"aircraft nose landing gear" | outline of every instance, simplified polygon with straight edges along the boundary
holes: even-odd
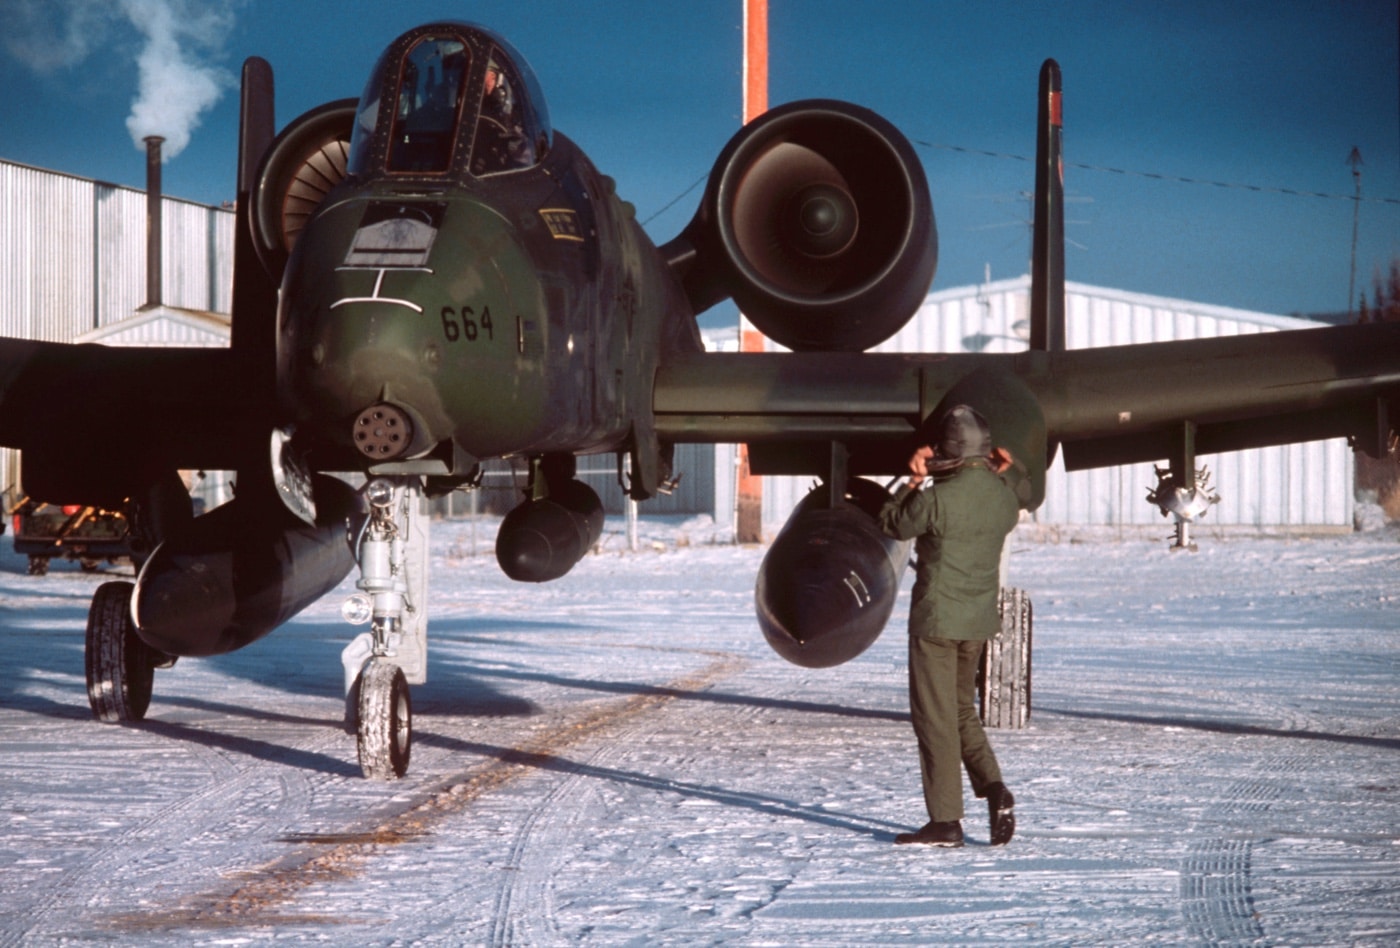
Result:
[[[421,480],[416,477],[372,479],[363,490],[370,514],[351,542],[361,575],[355,586],[362,591],[348,599],[342,612],[353,624],[370,620],[371,630],[356,637],[341,654],[347,682],[347,715],[353,718],[362,773],[370,779],[394,779],[406,773],[411,754],[412,716],[409,684],[426,681],[426,638],[427,518],[424,512]]]

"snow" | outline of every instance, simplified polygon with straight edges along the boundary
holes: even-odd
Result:
[[[991,735],[1018,803],[1018,836],[1004,849],[986,845],[986,814],[969,795],[964,850],[892,846],[893,834],[924,822],[913,741],[905,716],[904,597],[886,635],[854,663],[814,672],[788,665],[767,651],[752,615],[752,583],[763,549],[730,546],[713,523],[643,519],[640,552],[627,552],[621,522],[611,522],[601,550],[553,585],[517,585],[502,577],[490,552],[491,524],[434,523],[430,680],[414,688],[415,744],[408,777],[384,784],[359,777],[353,736],[344,733],[339,651],[356,631],[339,620],[340,595],[331,595],[286,628],[241,652],[159,671],[148,721],[131,727],[96,724],[87,712],[82,655],[86,606],[102,576],[57,563],[48,578],[29,577],[5,540],[0,560],[0,615],[10,648],[10,675],[0,686],[0,797],[6,822],[0,858],[0,945],[71,943],[244,945],[281,941],[369,944],[653,945],[1160,944],[1395,945],[1400,939],[1400,534],[1393,528],[1318,538],[1202,537],[1200,554],[1168,554],[1166,541],[1097,536],[1057,543],[1018,533],[1009,577],[1033,596],[1035,652],[1032,726]]]

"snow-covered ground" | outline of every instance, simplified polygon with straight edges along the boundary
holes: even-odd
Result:
[[[100,577],[57,563],[48,578],[29,578],[5,539],[0,557],[0,617],[10,670],[0,682],[0,945],[77,943],[242,944],[282,940],[352,944],[660,945],[1123,944],[1397,945],[1400,934],[1400,535],[1394,529],[1321,539],[1203,538],[1199,555],[1168,554],[1164,540],[1016,541],[1010,578],[1035,600],[1034,712],[1029,729],[992,734],[1018,805],[1019,833],[1007,848],[986,846],[986,816],[969,796],[964,850],[892,846],[893,834],[924,822],[905,694],[903,600],[886,636],[854,663],[818,672],[789,666],[768,652],[752,617],[752,581],[763,550],[720,545],[710,524],[643,521],[641,552],[629,553],[613,521],[603,549],[554,585],[522,586],[503,579],[490,553],[490,530],[458,522],[434,524],[430,682],[414,689],[416,740],[409,777],[389,784],[359,777],[353,739],[343,731],[339,650],[352,634],[333,595],[282,631],[239,653],[159,671],[149,719],[135,728],[90,721],[81,656],[87,603]]]

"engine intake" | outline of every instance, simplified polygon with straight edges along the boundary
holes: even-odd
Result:
[[[670,254],[697,312],[730,295],[758,329],[788,348],[801,351],[862,351],[890,337],[910,319],[926,295],[936,267],[937,245],[933,211],[923,170],[910,144],[895,127],[869,109],[834,100],[804,100],[776,108],[747,125],[729,142],[715,163],[700,210]]]
[[[280,280],[288,257],[306,223],[332,189],[345,178],[357,99],[343,99],[317,106],[291,122],[270,145],[258,171],[250,218],[253,241],[260,261],[274,280]]]

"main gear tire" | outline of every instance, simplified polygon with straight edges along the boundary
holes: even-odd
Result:
[[[93,596],[86,629],[85,664],[88,695],[93,715],[97,720],[116,723],[142,720],[147,712],[152,694],[154,670],[158,656],[139,638],[130,612],[134,583],[117,581],[101,584]]]
[[[1031,600],[1024,590],[1006,588],[1001,591],[999,604],[1001,627],[999,634],[988,642],[982,657],[978,678],[981,700],[980,714],[985,726],[1004,729],[1021,729],[1028,726],[1031,712],[1033,610]]]
[[[396,664],[382,657],[376,657],[366,665],[360,677],[357,728],[358,757],[363,775],[369,779],[392,780],[404,776],[410,762],[412,733],[412,716],[409,686],[402,669]]]

